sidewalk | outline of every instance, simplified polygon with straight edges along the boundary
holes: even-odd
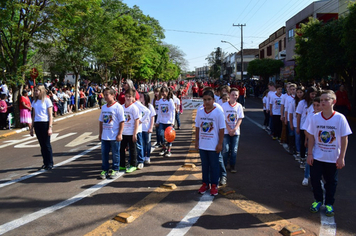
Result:
[[[87,113],[95,110],[99,109],[98,107],[95,107],[91,108],[77,112],[76,113],[66,114],[62,116],[57,116],[53,121],[54,123],[59,121],[64,120],[69,118]],[[12,135],[20,133],[26,131],[28,131],[28,127],[24,128],[17,128],[9,130],[0,130],[0,139],[5,138]]]

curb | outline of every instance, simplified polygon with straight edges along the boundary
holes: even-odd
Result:
[[[56,122],[60,121],[76,116],[84,114],[98,109],[100,108],[92,108],[87,110],[86,110],[73,114],[68,115],[64,117],[58,118],[53,120],[53,123]],[[4,134],[0,135],[0,139],[8,137],[12,135],[17,134],[22,132],[27,131],[29,130],[27,126],[26,128],[19,129],[8,132]]]

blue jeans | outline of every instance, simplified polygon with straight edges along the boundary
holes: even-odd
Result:
[[[173,125],[169,124],[166,124],[160,123],[159,126],[159,132],[161,137],[162,143],[162,144],[166,144],[164,143],[166,142],[164,133],[166,128]],[[167,145],[164,145],[170,147],[172,146],[172,143],[168,143],[167,141]]]
[[[305,163],[304,178],[309,178],[310,176],[310,165],[307,163]]]
[[[235,167],[237,154],[239,139],[239,135],[230,136],[229,134],[224,134],[223,144],[223,148],[222,153],[225,167],[226,167],[228,163],[228,158],[230,162],[230,166],[231,166]],[[230,155],[230,159],[229,157]]]
[[[144,156],[143,141],[142,132],[138,132],[140,133],[137,133],[137,141],[136,145],[137,151],[137,163],[139,164],[144,162]],[[131,158],[131,155],[130,156]]]
[[[300,138],[300,134],[297,134],[296,129],[296,127],[294,127],[295,142],[297,152],[300,152],[300,144],[301,146]]]
[[[226,168],[224,163],[224,159],[222,153],[222,152],[219,153],[219,157],[220,173],[220,177],[227,177],[227,173]]]
[[[294,130],[295,129],[291,130],[290,125],[290,121],[288,121],[287,124],[287,128],[288,136],[294,136],[295,134],[294,135]]]
[[[202,169],[202,181],[208,185],[210,184],[214,184],[218,185],[220,171],[219,158],[219,153],[216,153],[216,151],[210,151],[199,149],[201,161]]]
[[[150,157],[151,147],[151,133],[146,132],[142,132],[143,144],[143,156],[146,157]]]
[[[112,170],[118,171],[119,170],[120,156],[120,142],[119,142],[115,140],[101,140],[101,144],[102,162],[102,170],[107,171],[109,170],[109,153],[111,149],[112,155]]]
[[[240,96],[239,97],[239,103],[243,106],[245,106],[245,97],[246,96],[242,95]]]
[[[175,117],[175,118],[177,122],[178,128],[179,128],[181,124],[180,120],[180,116],[179,112],[176,112]]]

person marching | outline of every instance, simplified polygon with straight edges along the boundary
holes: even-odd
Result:
[[[142,124],[142,128],[143,146],[143,150],[144,154],[145,164],[150,164],[151,141],[151,137],[153,130],[154,123],[156,114],[155,108],[153,106],[150,102],[150,98],[149,94],[146,92],[142,94],[140,94],[140,102],[150,110],[150,114],[149,119],[144,121]]]
[[[270,97],[269,104],[270,116],[272,117],[273,125],[273,137],[272,135],[273,140],[279,139],[277,140],[280,141],[282,128],[282,122],[280,118],[281,116],[281,105],[282,93],[282,89],[281,85],[277,85],[276,88],[276,92]]]
[[[348,135],[352,134],[350,127],[344,115],[333,110],[333,107],[336,102],[336,94],[331,90],[327,90],[322,93],[320,98],[321,108],[322,111],[311,118],[307,131],[309,135],[308,146],[308,153],[307,162],[310,166],[311,183],[313,188],[314,198],[315,200],[309,210],[314,213],[319,211],[324,199],[320,180],[322,176],[325,181],[325,198],[326,216],[334,216],[334,210],[333,205],[335,200],[334,197],[338,180],[338,170],[342,169],[345,165],[345,158],[348,142]]]
[[[139,110],[134,104],[135,99],[136,91],[130,88],[125,91],[125,104],[123,105],[124,111],[124,123],[123,138],[121,142],[120,149],[120,170],[126,170],[126,173],[131,173],[137,169],[137,137],[139,122],[140,117]],[[125,149],[129,144],[130,162],[128,163],[126,162]]]
[[[228,158],[230,163],[230,169],[231,173],[236,173],[236,167],[235,167],[237,155],[238,146],[240,134],[240,126],[243,118],[244,118],[243,106],[239,103],[237,101],[239,97],[239,90],[236,88],[232,88],[229,94],[229,102],[223,103],[222,107],[224,111],[224,115],[226,124],[226,129],[225,127],[224,134],[223,149],[222,153],[224,160],[224,164],[226,168],[228,162]]]
[[[218,195],[218,185],[220,172],[219,155],[222,150],[224,135],[224,130],[226,127],[223,110],[222,111],[214,106],[214,93],[211,91],[204,91],[203,96],[204,106],[197,111],[195,122],[196,129],[195,140],[195,148],[199,150],[202,167],[202,185],[198,191],[201,195],[210,189],[210,195]]]
[[[120,144],[122,140],[122,137],[124,125],[124,112],[123,108],[119,103],[114,100],[116,91],[111,88],[105,88],[103,96],[107,104],[102,106],[101,113],[99,119],[99,140],[101,141],[102,163],[102,171],[99,176],[104,179],[108,176],[109,166],[109,153],[111,149],[112,155],[112,170],[109,178],[114,178],[118,176],[119,171],[120,159]]]
[[[36,85],[34,92],[34,100],[32,103],[32,123],[30,131],[30,135],[34,137],[34,130],[39,143],[41,148],[41,152],[43,159],[43,165],[41,169],[51,170],[53,167],[53,156],[52,149],[50,141],[50,138],[52,134],[52,127],[53,119],[52,115],[53,109],[53,105],[51,101],[47,96],[45,87],[42,85]]]
[[[160,93],[162,97],[159,101],[159,112],[156,114],[158,115],[156,123],[156,127],[159,127],[159,130],[162,143],[162,149],[160,153],[158,154],[161,156],[165,156],[170,157],[171,155],[171,149],[172,143],[167,142],[166,146],[165,140],[164,133],[167,127],[172,126],[174,125],[175,113],[175,105],[173,99],[173,95],[167,87],[162,87],[160,91]]]

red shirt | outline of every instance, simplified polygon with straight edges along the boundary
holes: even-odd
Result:
[[[20,100],[20,104],[19,108],[22,109],[28,109],[24,107],[22,103],[25,103],[26,106],[31,107],[31,103],[28,97],[22,96],[21,96]]]
[[[336,94],[336,104],[334,105],[345,106],[349,106],[350,102],[349,103],[347,92],[345,90],[341,92],[339,89],[335,94]]]
[[[125,102],[125,92],[121,92],[119,96],[118,97],[118,101],[122,106]],[[136,101],[139,101],[140,97],[139,93],[136,91],[136,98],[135,96]]]
[[[193,92],[194,93],[198,93],[198,87],[194,87],[192,88]]]
[[[246,88],[244,85],[243,87],[239,86],[238,87],[240,97],[241,95],[245,95],[246,89]]]

